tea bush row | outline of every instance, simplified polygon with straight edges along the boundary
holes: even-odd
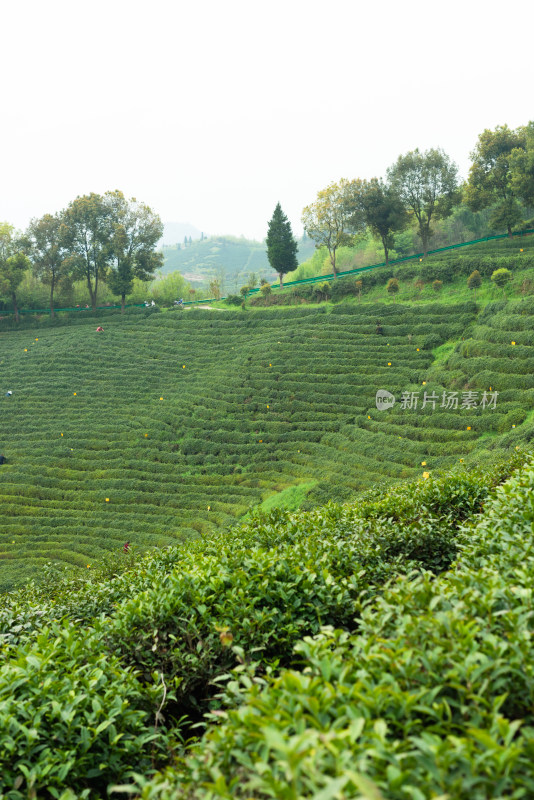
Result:
[[[399,800],[448,796],[457,798],[528,797],[534,792],[532,769],[534,750],[532,698],[534,694],[531,591],[534,568],[532,533],[534,522],[534,469],[531,464],[498,490],[496,498],[487,502],[478,523],[463,527],[462,550],[456,568],[436,578],[427,573],[391,581],[382,596],[362,601],[360,628],[357,634],[329,628],[297,645],[295,655],[301,666],[273,676],[257,674],[252,668],[242,679],[237,672],[222,694],[225,709],[180,767],[171,768],[143,788],[142,798],[167,800],[177,792],[188,798],[278,797],[284,800],[318,796],[383,797]]]

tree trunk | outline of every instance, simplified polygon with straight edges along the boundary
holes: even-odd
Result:
[[[279,273],[280,281],[280,289],[284,288],[283,287],[283,273]]]
[[[93,311],[96,311],[96,286],[94,291],[93,288],[90,278],[88,276],[87,281],[87,285],[90,296],[91,305]]]
[[[19,313],[16,300],[16,296],[15,292],[12,292],[12,299],[14,310],[15,321],[18,323],[19,321]]]
[[[121,296],[121,314],[124,314],[125,312],[125,296],[124,292]]]
[[[54,293],[54,284],[53,280],[51,284],[50,301],[50,309],[51,319],[53,319],[55,315],[54,306],[54,299],[53,301]]]
[[[385,254],[385,265],[388,266],[389,264],[389,251],[385,240],[382,237],[382,241]]]
[[[336,260],[336,255],[335,248],[330,254],[330,258],[334,279],[337,279]]]
[[[508,224],[507,228],[508,236],[509,238],[513,238],[511,226]]]

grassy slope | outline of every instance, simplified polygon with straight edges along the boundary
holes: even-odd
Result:
[[[104,335],[95,334],[95,324],[2,334],[0,442],[9,462],[0,471],[0,574],[3,587],[36,574],[46,560],[66,561],[84,567],[105,550],[117,550],[127,538],[140,547],[164,544],[226,526],[269,497],[291,487],[306,486],[308,506],[348,498],[378,482],[409,477],[465,459],[478,459],[504,433],[518,441],[531,424],[521,422],[532,407],[532,303],[526,299],[515,316],[489,314],[474,333],[486,342],[484,353],[471,358],[464,349],[433,370],[433,353],[424,347],[431,330],[434,344],[459,339],[475,320],[473,305],[457,306],[453,315],[448,305],[342,305],[335,308],[270,310],[253,314],[196,312],[108,319]],[[442,386],[483,391],[491,386],[501,392],[497,411],[444,413],[440,410],[377,412],[374,401],[376,390],[442,392]],[[382,318],[384,336],[374,334],[377,314]],[[3,396],[8,388],[15,392],[9,400]]]

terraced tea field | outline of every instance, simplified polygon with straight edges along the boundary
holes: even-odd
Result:
[[[105,318],[103,335],[95,332],[96,323],[0,334],[0,449],[9,461],[0,468],[0,587],[5,589],[38,574],[49,559],[86,567],[106,550],[119,553],[126,539],[140,548],[165,545],[229,525],[277,492],[281,504],[296,486],[306,498],[304,507],[349,498],[380,481],[387,482],[452,464],[496,443],[499,435],[519,437],[529,425],[528,411],[534,406],[532,300],[484,313],[475,325],[475,304],[451,306],[342,305],[329,309],[275,309],[248,313],[199,311]],[[500,392],[495,410],[402,409],[399,402],[390,411],[378,411],[374,402],[377,389],[387,389],[400,400],[402,392],[442,392],[445,386],[459,391],[492,389]],[[375,333],[378,318],[384,334]]]

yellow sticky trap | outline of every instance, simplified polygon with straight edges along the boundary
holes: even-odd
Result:
[[[182,368],[185,369],[185,365],[183,365]]]
[[[25,347],[24,352],[28,352],[28,349],[26,348]]]
[[[423,477],[424,479],[428,479],[430,477],[430,473],[428,472],[423,472]]]
[[[109,502],[109,498],[105,498],[105,502]]]
[[[511,343],[512,346],[515,346],[516,344],[515,340],[514,342],[513,340]]]
[[[163,399],[163,397],[160,397],[160,401],[164,400]]]
[[[75,392],[74,391],[73,396],[77,396],[77,393]]]
[[[64,434],[62,433],[60,435],[62,438]]]
[[[388,362],[388,366],[391,366],[391,362]]]
[[[144,434],[145,438],[148,437],[148,433],[146,433]]]
[[[467,430],[471,430],[471,426],[467,426]]]
[[[427,464],[427,462],[426,461],[422,461],[421,464],[422,466],[426,466]]]
[[[426,385],[426,381],[424,381],[423,380],[422,385]]]

